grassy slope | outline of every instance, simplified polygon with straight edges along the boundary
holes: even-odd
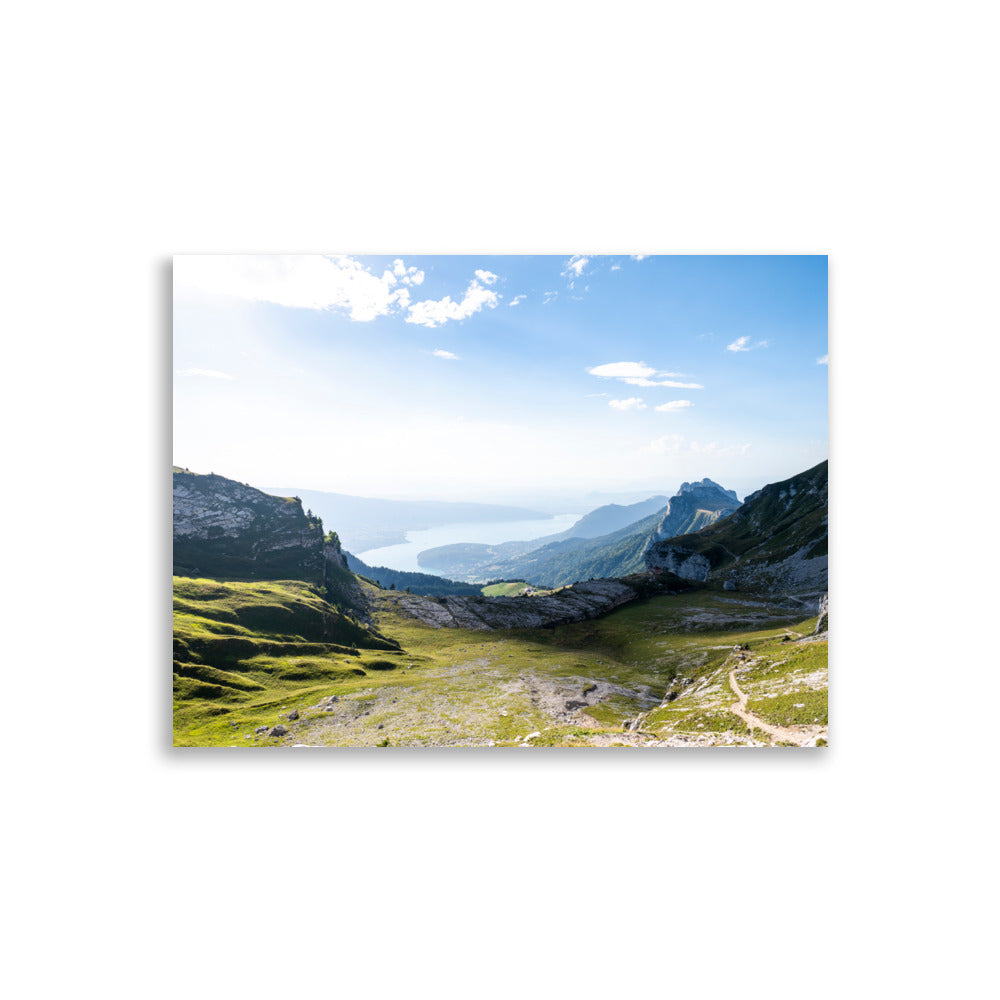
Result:
[[[790,645],[779,643],[787,625],[805,633],[812,627],[780,607],[703,592],[646,599],[620,609],[602,619],[548,629],[502,633],[430,628],[384,605],[377,618],[381,631],[401,643],[402,651],[355,648],[329,643],[324,650],[304,624],[312,615],[289,608],[296,602],[319,612],[318,597],[301,584],[216,584],[210,581],[180,581],[176,636],[190,648],[199,636],[228,637],[259,645],[212,664],[189,662],[175,678],[175,744],[193,746],[253,746],[300,742],[316,745],[516,745],[516,739],[538,730],[537,745],[587,745],[620,734],[623,720],[646,714],[641,729],[655,736],[713,736],[718,742],[750,742],[744,723],[724,710],[734,699],[726,684],[725,658],[735,643],[750,643],[760,674],[740,679],[753,711],[786,725],[796,704],[806,704],[810,720],[825,712],[825,644],[792,644],[799,659],[776,666],[773,676],[766,671],[790,652]],[[546,696],[572,697],[597,681],[614,686],[601,702],[569,722],[554,720]],[[293,708],[302,714],[286,740],[254,736],[256,726],[277,724]],[[299,633],[248,627],[249,618],[284,628],[302,614]],[[332,693],[340,698],[332,713],[309,707]],[[665,707],[656,707],[672,691],[678,697]],[[206,666],[225,675],[189,672]],[[815,688],[804,694],[805,676]]]
[[[180,745],[213,745],[218,742],[218,726],[212,726],[213,720],[237,721],[238,725],[263,725],[287,696],[364,675],[365,664],[397,654],[394,644],[326,602],[316,590],[299,581],[224,582],[174,576],[174,680],[175,744]]]

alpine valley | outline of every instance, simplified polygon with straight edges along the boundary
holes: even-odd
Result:
[[[178,746],[279,747],[618,747],[751,746],[814,747],[827,745],[827,462],[745,497],[708,479],[683,484],[674,496],[656,495],[637,504],[600,506],[557,535],[493,545],[455,544],[420,552],[419,564],[444,576],[368,566],[343,549],[336,524],[325,524],[296,497],[277,496],[221,476],[174,468],[174,743]],[[313,506],[345,511],[356,538],[396,537],[407,527],[447,519],[447,505],[374,503],[367,513],[359,498],[312,494]],[[515,518],[531,511],[466,504],[461,517]]]

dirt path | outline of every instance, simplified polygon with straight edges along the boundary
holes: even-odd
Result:
[[[739,701],[729,706],[729,710],[741,718],[749,727],[752,735],[754,729],[758,728],[769,734],[772,738],[787,742],[793,743],[798,746],[815,746],[818,738],[827,736],[825,727],[815,732],[808,732],[801,729],[792,729],[773,725],[768,723],[751,713],[747,709],[747,696],[739,686],[735,676],[736,668],[732,668],[729,673],[729,685]]]

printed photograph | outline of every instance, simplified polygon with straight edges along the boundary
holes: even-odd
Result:
[[[173,742],[176,747],[269,748],[822,748],[828,746],[828,261],[826,255],[510,254],[176,255],[173,260]]]

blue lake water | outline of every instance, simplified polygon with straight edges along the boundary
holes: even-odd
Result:
[[[416,560],[419,552],[439,546],[457,543],[495,544],[516,540],[530,540],[564,531],[580,520],[581,514],[561,514],[546,519],[515,521],[454,524],[407,532],[407,542],[356,553],[357,557],[370,566],[380,566],[403,571],[429,573],[435,575],[444,575],[439,572],[419,565]]]

